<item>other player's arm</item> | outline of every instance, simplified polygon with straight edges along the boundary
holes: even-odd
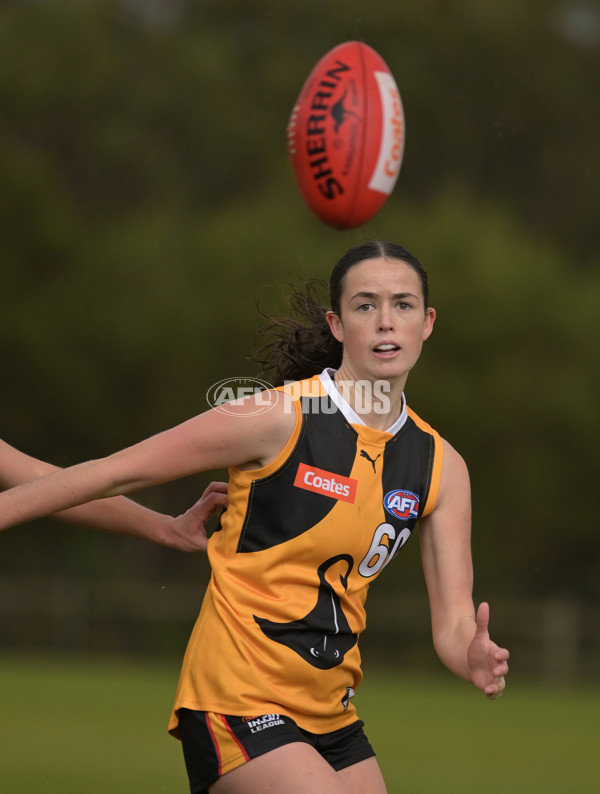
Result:
[[[227,506],[227,484],[218,482],[210,484],[196,504],[180,516],[175,517],[154,511],[121,496],[96,501],[56,513],[54,517],[64,521],[99,530],[126,534],[142,538],[183,551],[198,551],[206,549],[207,538],[205,523],[219,505]],[[57,467],[21,452],[0,439],[0,489],[14,487],[57,471]]]
[[[471,551],[471,505],[469,476],[466,465],[461,457],[448,443],[444,441],[444,462],[437,504],[431,513],[421,520],[420,531],[422,562],[430,601],[433,641],[439,657],[450,670],[479,688],[489,697],[498,696],[504,687],[503,677],[508,671],[508,652],[491,641],[488,631],[489,605],[481,604],[476,615],[472,597],[473,575]]]

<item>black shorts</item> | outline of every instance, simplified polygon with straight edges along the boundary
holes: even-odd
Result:
[[[314,734],[302,729],[288,716],[277,714],[269,714],[251,718],[179,709],[179,729],[190,786],[191,794],[207,794],[208,788],[222,775],[250,760],[276,748],[298,741],[310,744],[337,771],[375,755],[373,750],[363,730],[364,723],[359,720],[344,728],[325,734]]]

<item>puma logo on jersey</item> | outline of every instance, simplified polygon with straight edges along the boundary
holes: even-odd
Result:
[[[371,463],[373,468],[373,472],[376,473],[376,469],[375,464],[378,459],[381,455],[381,453],[377,455],[375,459],[371,458],[367,452],[363,449],[361,449],[360,454],[360,456],[365,458]]]
[[[354,503],[358,481],[354,479],[341,475],[333,473],[300,462],[295,479],[294,485],[303,489],[322,494],[338,500]]]
[[[402,520],[414,519],[418,518],[418,513],[420,501],[420,497],[416,494],[408,490],[398,489],[387,493],[384,498],[383,503],[386,510],[393,516]]]

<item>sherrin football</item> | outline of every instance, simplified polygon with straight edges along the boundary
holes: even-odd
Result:
[[[287,147],[300,191],[309,208],[323,221],[339,229],[354,228],[369,221],[381,208],[393,190],[401,166],[404,148],[405,126],[402,102],[394,77],[385,62],[374,49],[359,41],[349,41],[336,46],[318,62],[308,77],[293,108],[287,128]]]

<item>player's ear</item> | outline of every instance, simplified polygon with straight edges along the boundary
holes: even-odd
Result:
[[[342,323],[340,317],[336,313],[332,311],[328,311],[326,314],[326,319],[330,328],[331,332],[335,339],[341,343],[343,343],[343,328]]]
[[[426,310],[423,331],[423,341],[429,338],[433,330],[434,323],[436,318],[436,310],[431,307]]]

